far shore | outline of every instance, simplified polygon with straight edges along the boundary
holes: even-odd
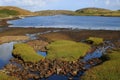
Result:
[[[0,18],[0,27],[3,27],[6,26],[6,27],[10,25],[12,25],[7,23],[8,20],[17,20],[17,19],[21,19],[26,17],[35,17],[35,16],[55,16],[55,15],[18,15],[18,16],[9,16],[10,17]],[[110,15],[106,15],[106,16],[103,15],[68,15],[68,16],[100,16],[100,17],[120,17],[120,16],[110,16]],[[58,14],[58,15],[62,15],[62,14]],[[63,15],[64,15],[64,14]]]

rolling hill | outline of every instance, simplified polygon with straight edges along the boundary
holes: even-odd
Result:
[[[33,13],[27,10],[16,7],[12,6],[0,6],[0,18],[10,17],[17,16],[22,16],[29,15],[33,15]]]
[[[14,17],[23,16],[44,16],[59,15],[65,15],[80,16],[120,16],[120,10],[114,11],[106,9],[98,8],[87,8],[79,9],[75,11],[65,10],[47,10],[32,12],[27,10],[12,6],[0,6],[0,19],[6,18],[10,18],[10,19]]]
[[[48,16],[53,15],[75,15],[75,12],[74,11],[66,10],[43,10],[45,11],[40,11],[34,12],[37,14],[35,15],[43,16],[47,16],[50,15]]]
[[[120,11],[118,10],[119,11],[114,11],[106,9],[100,8],[85,8],[81,9],[74,11],[79,15],[93,16],[120,16]]]

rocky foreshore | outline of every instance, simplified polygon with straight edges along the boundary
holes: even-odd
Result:
[[[50,76],[55,74],[60,75],[64,75],[71,79],[72,78],[77,75],[78,75],[78,73],[86,70],[85,65],[89,63],[90,65],[94,65],[94,63],[101,63],[101,60],[97,58],[92,59],[85,63],[79,60],[81,59],[76,60],[78,61],[66,61],[56,60],[58,59],[54,60],[47,60],[49,59],[42,60],[36,63],[28,62],[23,62],[23,61],[16,58],[14,58],[10,60],[10,63],[5,66],[3,70],[8,74],[8,75],[17,77],[21,80],[27,80],[32,79],[36,80],[44,78],[46,78],[50,77]]]
[[[33,47],[35,51],[47,51],[45,47],[49,44],[48,42],[41,40],[34,40],[27,42],[27,44]]]

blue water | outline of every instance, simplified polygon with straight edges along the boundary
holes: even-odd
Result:
[[[1,45],[0,46],[0,68],[4,68],[2,67],[6,65],[4,64],[7,64],[9,61],[11,57],[12,59],[12,53],[14,42],[9,42],[11,43],[5,43]]]
[[[72,28],[87,29],[100,29],[115,30],[120,30],[120,17],[107,17],[91,16],[71,16],[60,15],[56,16],[41,16],[31,17],[27,17],[23,19],[21,19],[9,21],[7,22],[13,24],[13,25],[8,26],[11,27],[35,27],[37,28],[42,27],[50,27],[65,28]]]
[[[48,56],[47,55],[47,53],[46,52],[38,51],[37,53],[44,57]]]

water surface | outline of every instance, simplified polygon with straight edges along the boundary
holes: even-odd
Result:
[[[3,68],[5,64],[7,64],[9,61],[11,57],[12,59],[12,54],[13,46],[15,42],[11,42],[9,43],[5,43],[1,45],[0,46],[0,68]]]
[[[115,30],[120,30],[120,17],[108,17],[92,16],[70,16],[60,15],[56,16],[41,16],[31,17],[27,17],[23,19],[13,20],[7,22],[14,25],[10,25],[9,27],[34,27],[38,28],[41,27],[50,27],[65,28],[72,28],[87,29],[100,29]]]

